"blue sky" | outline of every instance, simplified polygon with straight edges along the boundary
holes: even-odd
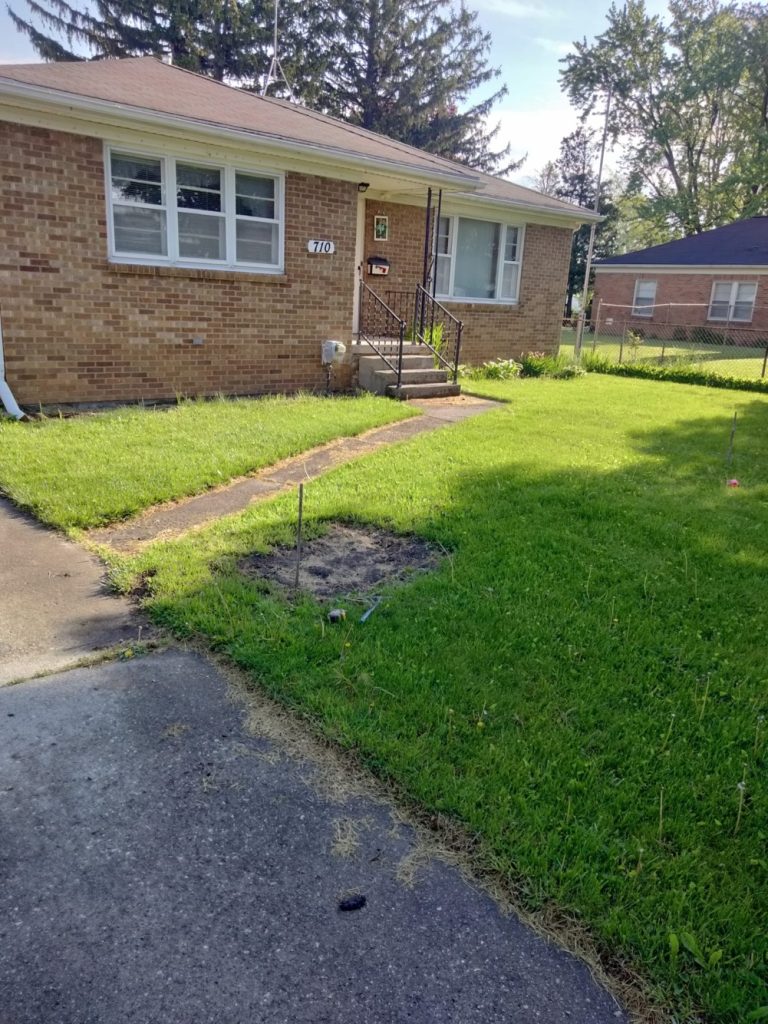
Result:
[[[511,144],[513,157],[520,157],[527,152],[528,158],[516,178],[524,182],[548,160],[557,157],[560,139],[578,125],[577,117],[560,91],[558,79],[559,60],[569,49],[574,39],[591,38],[603,30],[610,0],[539,0],[467,0],[468,6],[478,11],[480,23],[493,37],[491,61],[502,70],[502,78],[510,90],[490,120],[501,122],[500,139]],[[22,62],[37,60],[31,45],[14,28],[3,3],[0,15],[0,62]],[[646,0],[650,13],[662,13],[666,8],[666,0]],[[20,12],[26,10],[24,0],[11,3]]]

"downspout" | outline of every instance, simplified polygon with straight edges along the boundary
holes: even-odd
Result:
[[[2,327],[2,322],[0,319],[0,400],[9,416],[17,420],[23,419],[25,415],[18,405],[5,378],[5,368]]]

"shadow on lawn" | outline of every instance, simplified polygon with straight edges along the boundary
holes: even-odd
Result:
[[[418,443],[420,456],[442,465],[442,477],[391,471],[408,465],[395,448],[333,474],[316,485],[310,507],[309,531],[332,519],[360,520],[420,534],[452,552],[442,570],[388,591],[384,604],[364,626],[353,616],[341,631],[324,627],[324,611],[310,600],[292,603],[245,580],[234,567],[241,556],[292,534],[293,502],[250,511],[210,538],[193,573],[183,558],[168,558],[157,579],[156,614],[182,634],[201,633],[287,703],[299,708],[426,808],[458,818],[485,841],[488,857],[532,908],[551,903],[574,912],[594,931],[608,959],[625,955],[652,980],[661,999],[682,1015],[699,1006],[716,1019],[735,1022],[760,1004],[768,981],[765,938],[757,908],[765,903],[763,816],[768,805],[764,719],[768,716],[763,645],[759,637],[768,604],[765,504],[768,475],[768,401],[740,404],[732,466],[725,465],[732,425],[727,414],[630,432],[631,443],[646,458],[625,466],[569,464],[565,446],[559,468],[548,471],[530,459],[489,460],[478,450],[479,469],[452,468],[450,430]],[[489,445],[509,431],[509,420],[491,417],[466,429]],[[669,933],[694,935],[695,955],[686,947],[670,957]],[[182,541],[165,551],[194,553],[193,541]],[[740,475],[744,487],[728,491],[725,480]]]

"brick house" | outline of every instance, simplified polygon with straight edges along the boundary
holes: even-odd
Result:
[[[5,380],[19,402],[33,405],[171,398],[180,394],[251,394],[323,387],[322,341],[335,338],[349,346],[345,361],[337,370],[337,387],[356,384],[356,359],[367,336],[361,294],[380,314],[385,293],[405,309],[420,282],[463,324],[462,362],[556,348],[572,231],[592,215],[576,207],[286,102],[258,97],[150,58],[0,66],[0,302]],[[388,264],[388,276],[373,273]]]
[[[706,329],[713,337],[726,336],[738,344],[756,343],[768,335],[768,217],[754,217],[668,243],[605,259],[596,264],[595,293],[593,312],[598,331],[619,333],[625,326],[642,327],[668,333],[670,325],[681,333],[687,328]]]

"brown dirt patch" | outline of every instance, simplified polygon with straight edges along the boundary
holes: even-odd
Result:
[[[406,579],[416,573],[436,568],[440,560],[440,554],[433,546],[418,538],[397,535],[378,529],[334,524],[324,536],[304,542],[298,588],[324,600],[342,596],[370,594],[381,584]],[[269,580],[287,588],[294,588],[296,557],[295,548],[278,547],[265,554],[253,554],[240,562],[240,570],[249,576]]]

